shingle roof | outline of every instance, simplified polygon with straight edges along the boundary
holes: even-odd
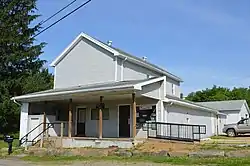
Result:
[[[189,101],[190,100],[185,100],[175,96],[171,95],[168,95],[168,94],[164,97],[171,99],[172,99],[183,102],[187,103],[201,107],[205,108],[203,109],[213,110],[213,112],[217,112],[218,110],[214,108],[204,105],[201,105],[195,102]]]
[[[225,101],[219,101],[203,102],[198,102],[196,103],[204,106],[216,109],[220,111],[227,110],[240,110],[242,108],[243,104],[247,103],[246,102],[245,100],[229,100]]]

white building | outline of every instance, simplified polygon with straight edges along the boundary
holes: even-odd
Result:
[[[217,110],[222,113],[227,115],[227,117],[225,123],[228,124],[236,123],[242,119],[249,118],[249,108],[247,103],[246,100],[230,100],[226,101],[219,101],[203,102],[199,102],[198,104],[212,108]]]
[[[218,130],[220,116],[225,116],[214,109],[184,100],[180,98],[180,85],[182,81],[179,77],[141,58],[136,57],[93,38],[86,34],[82,33],[52,62],[51,66],[53,66],[55,71],[54,88],[50,90],[15,97],[11,98],[14,102],[21,102],[20,138],[23,145],[27,145],[29,141],[36,142],[43,138],[44,134],[54,138],[60,137],[62,132],[62,146],[67,147],[82,147],[86,146],[103,147],[114,146],[127,147],[131,147],[136,140],[145,139],[149,136],[158,137],[164,137],[170,139],[179,138],[188,139],[198,139],[208,137],[217,134]],[[145,122],[150,122],[155,123],[150,126]],[[60,130],[60,123],[65,124]],[[132,138],[133,141],[123,138]],[[204,125],[202,126],[190,126],[192,125]],[[47,129],[51,124],[52,128]]]

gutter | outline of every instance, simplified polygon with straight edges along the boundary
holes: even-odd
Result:
[[[193,104],[182,101],[180,101],[172,99],[166,99],[168,100],[163,100],[166,102],[172,104],[170,105],[175,104],[188,107],[196,109],[200,109],[204,110],[217,114],[218,114],[220,113],[216,110],[211,109],[206,107],[200,106]]]

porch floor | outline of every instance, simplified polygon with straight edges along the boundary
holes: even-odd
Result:
[[[132,138],[104,138],[100,139],[95,137],[70,137],[72,138],[66,137],[50,137],[55,140],[56,140],[57,147],[72,148],[88,147],[97,148],[107,148],[112,147],[127,148],[131,148],[138,143],[142,143],[144,141],[138,140],[136,140]]]

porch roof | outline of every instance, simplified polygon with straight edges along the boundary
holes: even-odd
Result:
[[[12,97],[11,100],[24,101],[29,101],[41,99],[49,97],[51,97],[56,98],[54,97],[70,96],[76,94],[96,94],[96,93],[100,94],[107,93],[130,92],[134,92],[138,90],[141,90],[141,86],[152,83],[152,82],[156,81],[160,78],[148,78],[150,79],[134,80],[124,81],[114,82],[96,83],[94,84],[82,85],[66,88],[59,88],[42,91],[28,94],[20,96]]]

